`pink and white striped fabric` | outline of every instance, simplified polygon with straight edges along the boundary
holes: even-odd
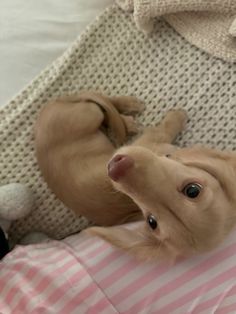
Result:
[[[236,313],[236,230],[230,236],[220,248],[208,254],[181,261],[172,266],[161,263],[142,263],[114,248],[104,241],[95,237],[91,237],[83,233],[72,236],[62,241],[56,241],[35,245],[17,247],[0,262],[0,314],[32,314],[36,313],[45,314],[57,313],[68,314],[72,313],[81,314],[111,314],[115,313],[136,314],[142,313],[173,314],[209,314],[213,313],[222,314]]]

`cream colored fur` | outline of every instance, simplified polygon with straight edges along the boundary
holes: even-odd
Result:
[[[43,175],[49,186],[66,205],[78,214],[82,214],[102,227],[91,227],[88,231],[106,239],[115,245],[143,259],[162,258],[174,259],[180,256],[186,256],[211,250],[218,245],[232,229],[236,222],[236,157],[234,153],[219,151],[201,147],[185,148],[177,148],[171,144],[184,127],[186,122],[186,113],[181,110],[170,111],[157,127],[146,128],[141,136],[134,140],[132,144],[116,149],[106,135],[101,130],[101,126],[108,126],[119,144],[125,139],[124,133],[137,131],[133,119],[119,113],[139,112],[143,106],[133,97],[109,97],[95,93],[86,92],[78,95],[57,100],[47,105],[41,113],[36,125],[36,148],[38,161]],[[115,183],[107,175],[107,165],[110,159],[117,154],[128,156],[134,161],[134,165]],[[197,183],[202,187],[198,198],[190,199],[184,193],[184,187],[191,183]],[[109,226],[137,220],[141,221],[135,229],[129,231],[122,226]],[[152,230],[147,222],[147,217],[151,214],[157,219],[157,230]]]

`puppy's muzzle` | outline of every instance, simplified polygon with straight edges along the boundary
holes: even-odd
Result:
[[[114,181],[118,181],[123,177],[125,176],[129,169],[133,167],[134,165],[134,159],[131,157],[127,155],[117,154],[109,161],[108,166],[108,174],[110,178]]]

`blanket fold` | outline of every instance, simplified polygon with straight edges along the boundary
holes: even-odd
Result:
[[[229,61],[236,61],[236,31],[236,1],[232,0],[148,0],[116,0],[117,4],[124,10],[129,12],[133,12],[134,20],[138,28],[146,33],[150,33],[153,29],[156,19],[162,16],[182,35],[193,44],[216,56]]]

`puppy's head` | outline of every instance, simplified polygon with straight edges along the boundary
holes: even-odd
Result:
[[[137,255],[143,258],[161,257],[174,258],[181,256],[185,256],[210,250],[218,245],[230,231],[236,223],[236,178],[235,155],[202,148],[184,149],[176,150],[172,156],[167,155],[160,156],[143,147],[132,146],[121,148],[111,160],[108,166],[108,173],[115,188],[131,197],[142,211],[144,218],[141,226],[134,230],[127,230],[121,227],[103,228],[95,228],[94,232],[119,247],[132,251]]]

